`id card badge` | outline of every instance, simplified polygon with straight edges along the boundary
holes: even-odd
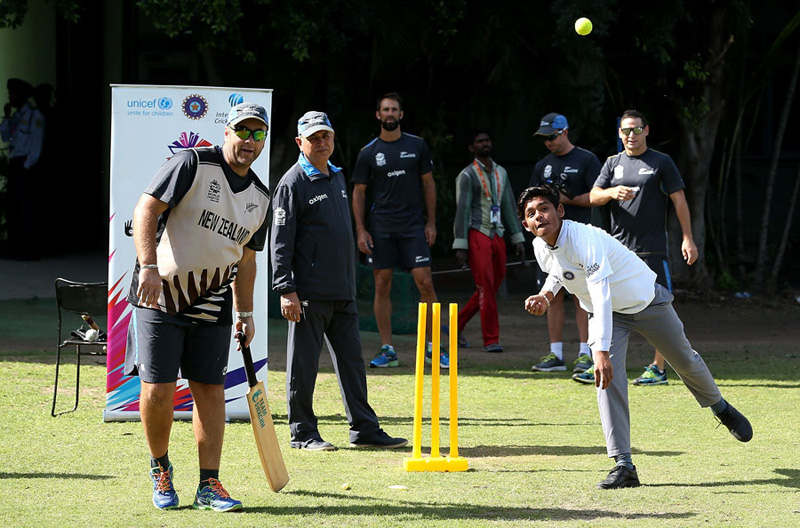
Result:
[[[500,205],[492,205],[490,211],[490,221],[494,224],[499,225],[501,221]]]

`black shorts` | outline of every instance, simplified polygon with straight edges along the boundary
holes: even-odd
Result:
[[[139,376],[142,381],[149,383],[167,383],[176,381],[179,375],[185,379],[210,384],[224,384],[227,371],[229,351],[232,335],[232,327],[228,325],[205,325],[192,323],[153,309],[136,307],[133,311],[128,330],[126,357],[124,375]]]
[[[671,278],[668,261],[664,257],[663,255],[649,255],[640,257],[657,275],[656,282],[665,288],[672,294],[672,287]]]
[[[371,233],[373,243],[372,254],[367,256],[367,264],[373,269],[391,269],[395,268],[410,269],[431,266],[430,250],[423,229],[397,233],[388,233],[378,231]]]

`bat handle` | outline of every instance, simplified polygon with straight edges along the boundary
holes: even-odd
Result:
[[[254,387],[258,382],[256,375],[251,353],[249,346],[245,346],[246,338],[245,334],[239,330],[235,335],[235,337],[239,342],[242,353],[244,366],[249,387]]]

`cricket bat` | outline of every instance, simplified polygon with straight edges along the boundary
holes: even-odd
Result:
[[[289,478],[279,445],[272,419],[266,391],[263,382],[256,378],[250,347],[244,346],[245,336],[242,332],[237,332],[236,338],[240,342],[249,389],[246,395],[257,448],[266,477],[273,492],[278,492],[288,483]]]

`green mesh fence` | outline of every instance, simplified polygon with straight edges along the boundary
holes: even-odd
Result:
[[[412,334],[417,332],[417,312],[419,300],[419,294],[412,276],[409,272],[395,270],[393,273],[391,293],[392,309],[392,334]],[[356,271],[357,303],[360,319],[360,330],[365,331],[378,331],[373,311],[374,291],[374,279],[372,269],[359,263]]]

